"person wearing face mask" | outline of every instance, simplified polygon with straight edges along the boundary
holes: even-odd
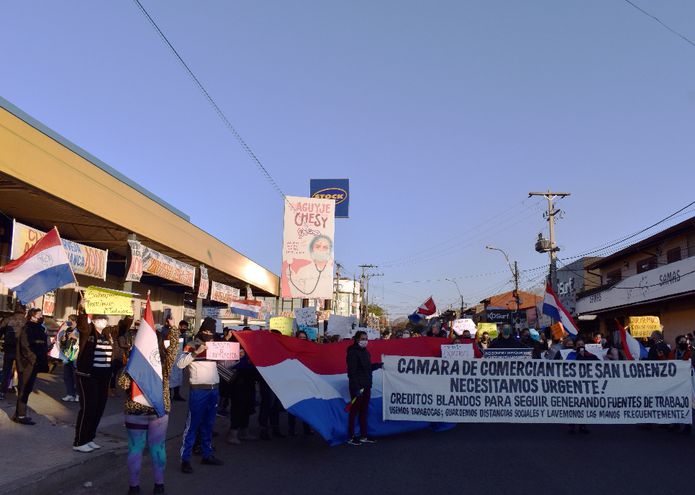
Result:
[[[108,393],[114,349],[118,344],[118,338],[120,330],[130,328],[133,321],[133,317],[126,317],[119,321],[117,325],[110,326],[106,315],[93,314],[90,320],[84,309],[84,302],[80,301],[78,308],[78,315],[76,325],[79,336],[78,342],[79,352],[76,362],[76,373],[80,407],[77,418],[73,450],[84,453],[88,453],[101,448],[94,440],[98,426],[104,411],[108,397]]]
[[[346,357],[350,396],[353,401],[349,412],[348,435],[350,445],[359,445],[367,443],[376,443],[368,435],[367,416],[372,384],[372,367],[370,354],[367,349],[368,341],[367,332],[358,330],[353,337],[353,344],[348,348]],[[360,437],[355,436],[355,421],[358,415],[360,424]]]
[[[195,339],[184,347],[184,351],[178,359],[176,364],[178,368],[183,369],[188,368],[190,376],[190,388],[188,400],[189,411],[181,449],[181,472],[186,473],[194,472],[190,462],[194,444],[198,433],[200,434],[202,457],[202,464],[211,465],[222,465],[223,463],[213,455],[212,436],[219,396],[218,384],[219,380],[216,361],[206,360],[203,354],[206,349],[206,343],[213,341],[216,324],[216,320],[207,316],[203,321]]]
[[[511,325],[502,325],[500,334],[497,338],[493,340],[489,347],[493,349],[502,349],[519,348],[523,347],[519,341],[513,337]]]
[[[19,374],[19,388],[17,397],[16,410],[12,420],[17,423],[25,425],[32,425],[36,423],[27,416],[27,403],[38,373],[48,371],[48,349],[46,332],[43,326],[43,317],[41,309],[34,308],[29,310],[26,324],[18,336],[17,343],[16,363]]]

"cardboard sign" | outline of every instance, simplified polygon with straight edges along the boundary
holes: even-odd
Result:
[[[475,324],[472,319],[468,318],[464,318],[462,319],[458,319],[453,322],[453,328],[454,332],[458,335],[462,335],[465,330],[468,330],[473,337],[477,330]]]
[[[471,359],[475,358],[473,345],[469,343],[467,344],[450,344],[442,345],[441,348],[442,358],[447,359]]]
[[[281,316],[279,317],[274,317],[270,318],[269,326],[271,330],[278,330],[284,335],[288,336],[292,336],[293,332],[293,318],[290,318]]]
[[[317,312],[315,308],[306,307],[308,308],[296,308],[294,311],[294,315],[296,319],[298,326],[314,326],[318,325]]]
[[[636,338],[646,338],[650,337],[652,332],[657,330],[661,330],[660,318],[656,316],[637,316],[628,318],[628,323],[631,335]]]
[[[352,330],[357,327],[357,321],[355,316],[346,317],[338,315],[331,315],[328,321],[328,327],[326,333],[328,335],[337,335],[343,338],[348,338],[351,334]]]
[[[238,342],[215,341],[205,342],[206,349],[205,352],[205,358],[208,360],[216,360],[223,361],[238,360],[240,359],[239,354],[240,346]]]
[[[89,286],[85,292],[85,309],[88,314],[122,315],[133,316],[132,300],[133,294],[94,286]]]
[[[488,332],[490,339],[494,339],[498,336],[497,323],[481,323],[483,322],[477,324],[477,335],[481,337],[483,333]]]

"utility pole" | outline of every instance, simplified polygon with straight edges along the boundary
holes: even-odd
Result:
[[[336,262],[336,274],[334,287],[333,306],[333,314],[336,314],[340,296],[340,272],[342,268],[343,268],[341,264]],[[330,307],[325,309],[331,309]]]
[[[557,210],[554,208],[553,201],[556,198],[563,198],[571,195],[571,193],[565,192],[552,192],[549,190],[546,192],[530,192],[528,197],[537,196],[542,196],[547,200],[548,206],[548,210],[545,215],[549,224],[550,245],[548,250],[549,254],[550,264],[549,275],[550,281],[553,291],[557,291],[557,263],[556,263],[558,247],[555,241],[555,236],[554,225],[555,215],[560,213],[561,210]]]
[[[361,270],[360,283],[360,326],[366,326],[368,317],[368,290],[369,280],[371,277],[384,275],[382,274],[371,274],[367,273],[367,269],[377,268],[377,265],[366,264],[364,265],[358,265]]]
[[[444,278],[446,279],[444,280],[454,283],[458,293],[459,293],[461,306],[460,304],[460,313],[459,318],[463,318],[464,306],[465,306],[464,302],[464,298],[457,283],[455,279]]]
[[[517,316],[520,309],[520,305],[519,284],[519,275],[518,264],[516,260],[514,263],[514,276],[515,288],[514,295],[516,304],[516,308]]]

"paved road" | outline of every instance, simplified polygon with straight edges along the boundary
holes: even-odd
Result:
[[[574,494],[603,493],[665,494],[680,492],[687,487],[695,452],[695,437],[672,433],[660,428],[645,430],[630,426],[593,426],[589,435],[570,435],[563,426],[519,425],[459,425],[455,430],[438,433],[423,431],[382,439],[377,445],[329,447],[317,436],[250,442],[240,446],[227,446],[220,435],[216,440],[217,454],[226,464],[221,467],[204,466],[194,462],[195,474],[185,475],[178,470],[179,439],[170,441],[168,447],[170,463],[167,472],[167,490],[169,494],[221,493],[317,495],[321,494],[386,493],[429,495],[436,493]],[[71,487],[59,493],[65,495],[92,495],[124,493],[128,490],[124,461],[99,479],[92,480],[92,488]],[[151,492],[152,480],[146,458],[142,486],[145,494]],[[217,430],[222,432],[227,422],[218,418]]]

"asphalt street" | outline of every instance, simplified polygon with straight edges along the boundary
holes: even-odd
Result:
[[[591,426],[589,434],[569,434],[565,427],[557,425],[533,425],[486,424],[482,425],[461,425],[447,432],[420,431],[382,439],[375,445],[328,447],[317,435],[249,442],[239,446],[226,445],[222,434],[215,440],[217,456],[226,462],[222,467],[204,466],[194,459],[194,474],[184,474],[179,471],[178,453],[180,438],[168,441],[167,494],[222,493],[268,494],[279,493],[288,495],[378,493],[415,494],[483,493],[577,495],[612,493],[664,494],[681,492],[687,485],[695,450],[695,437],[671,432],[659,427],[647,430],[632,426]],[[124,457],[121,463],[91,481],[89,489],[78,484],[58,492],[62,495],[127,493],[127,473]],[[145,458],[141,486],[144,493],[151,493],[152,483],[149,458]],[[222,433],[227,424],[226,419],[219,418],[215,429]]]

